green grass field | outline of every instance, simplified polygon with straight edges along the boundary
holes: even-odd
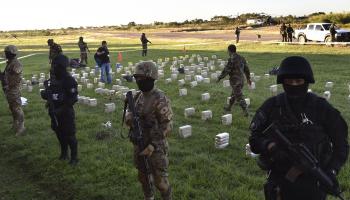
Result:
[[[137,172],[132,163],[132,146],[130,142],[120,137],[120,128],[123,104],[121,98],[110,98],[96,94],[84,85],[80,95],[98,98],[98,107],[92,107],[79,104],[75,106],[80,163],[74,168],[57,159],[59,154],[58,142],[50,127],[50,121],[43,102],[40,98],[38,85],[31,93],[23,90],[21,95],[29,99],[29,104],[24,108],[27,133],[24,137],[16,138],[10,128],[11,117],[4,95],[0,93],[0,113],[1,135],[0,146],[2,166],[11,168],[15,184],[6,184],[8,187],[0,187],[0,199],[91,199],[95,200],[120,199],[142,199],[141,187],[137,180]],[[189,46],[184,53],[182,45],[172,46],[190,41],[177,41],[155,40],[150,47],[147,59],[156,61],[168,57],[171,61],[164,67],[165,77],[158,80],[157,87],[164,91],[171,100],[174,113],[174,127],[172,135],[169,139],[170,149],[170,179],[174,192],[174,199],[214,199],[257,200],[263,199],[262,185],[266,176],[257,166],[254,159],[245,155],[245,145],[248,141],[250,118],[244,118],[239,105],[233,108],[233,124],[229,126],[221,125],[221,118],[226,99],[230,94],[230,89],[223,87],[222,82],[217,84],[213,81],[209,84],[201,83],[192,89],[187,81],[184,87],[188,89],[188,96],[179,97],[179,87],[176,81],[167,85],[164,80],[170,77],[170,65],[173,57],[198,55],[211,58],[213,54],[226,61],[226,51],[227,43],[207,45]],[[309,59],[313,66],[316,82],[311,88],[316,93],[322,95],[327,81],[334,81],[330,102],[341,111],[348,123],[350,119],[348,78],[350,74],[349,66],[350,60],[350,48],[344,47],[263,45],[256,43],[247,43],[238,45],[238,52],[248,60],[251,71],[257,76],[261,76],[261,80],[257,81],[255,90],[244,89],[244,95],[252,100],[249,109],[252,115],[266,98],[270,97],[269,86],[275,83],[275,77],[265,78],[264,74],[280,63],[283,58],[292,55],[302,55]],[[0,41],[0,49],[11,43],[20,44],[21,56],[35,52],[44,53],[20,60],[24,66],[24,76],[28,81],[33,74],[48,73],[49,68],[47,54],[46,38],[32,37],[19,42],[15,40]],[[112,52],[111,57],[113,67],[117,59],[117,52],[127,50],[140,48],[138,41],[111,37],[106,39]],[[57,39],[70,58],[79,57],[75,36],[66,36]],[[110,120],[117,133],[115,136],[101,141],[95,139],[96,133],[102,130],[101,124]],[[339,180],[346,196],[350,198],[350,167],[348,163],[340,173]],[[222,132],[230,132],[230,146],[221,150],[215,149],[214,142],[215,135]],[[142,59],[139,51],[123,52],[123,66],[128,66],[128,62],[135,63]],[[192,126],[192,137],[183,139],[178,136],[178,127],[188,124]],[[89,42],[91,53],[89,57],[89,67],[94,69],[93,54],[102,38],[95,38]],[[116,112],[108,114],[104,113],[104,104],[111,101],[117,104]],[[206,122],[202,121],[200,112],[208,109],[213,110],[213,119]],[[196,110],[195,117],[184,118],[184,109],[193,106]],[[201,93],[209,92],[211,96],[210,102],[201,102]],[[136,84],[123,82],[124,87],[136,88]],[[17,182],[16,177],[26,177]],[[16,187],[26,185],[21,191]],[[3,71],[5,65],[1,63],[0,67]],[[195,42],[215,42],[213,41],[192,41]],[[221,70],[217,63],[216,70]],[[181,80],[185,75],[179,75]],[[119,73],[114,79],[119,78]],[[279,86],[279,92],[283,89]]]

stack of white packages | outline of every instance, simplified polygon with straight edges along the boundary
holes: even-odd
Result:
[[[221,134],[216,135],[215,140],[215,147],[218,149],[222,149],[228,146],[229,144],[229,133],[225,132],[223,133],[219,133]]]
[[[223,115],[222,118],[222,124],[225,125],[231,125],[232,123],[232,114],[225,114],[227,115]]]
[[[190,125],[187,125],[179,127],[179,133],[180,137],[185,138],[190,137],[192,134],[192,126]]]
[[[115,103],[108,103],[106,104],[105,105],[105,112],[107,113],[114,112],[116,108]]]

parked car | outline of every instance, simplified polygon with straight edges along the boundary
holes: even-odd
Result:
[[[304,28],[295,30],[294,37],[297,38],[300,43],[304,43],[308,41],[327,42],[331,42],[331,38],[330,29],[331,23],[310,23]],[[348,30],[340,29],[336,27],[336,32],[337,32],[335,36],[337,42],[350,42],[350,31]]]

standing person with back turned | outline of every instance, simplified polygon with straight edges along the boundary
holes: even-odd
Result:
[[[298,56],[292,56],[284,59],[281,64],[277,76],[277,84],[283,84],[284,92],[265,101],[262,106],[258,109],[250,125],[251,134],[249,141],[252,152],[259,154],[258,165],[264,170],[268,171],[269,176],[267,182],[264,187],[266,200],[325,200],[328,193],[338,196],[340,191],[336,176],[346,161],[348,156],[349,147],[347,139],[348,128],[346,123],[338,110],[337,110],[323,98],[319,97],[311,92],[307,92],[309,84],[315,83],[310,63],[305,58]]]
[[[168,156],[168,143],[166,138],[170,135],[172,128],[172,118],[173,114],[170,101],[163,92],[155,88],[154,85],[155,80],[158,79],[158,70],[153,62],[141,62],[136,67],[134,75],[138,87],[141,91],[137,93],[134,97],[135,110],[136,116],[133,116],[129,109],[126,115],[126,122],[131,128],[130,140],[134,145],[134,162],[138,171],[138,178],[142,186],[145,200],[154,200],[154,196],[152,182],[160,192],[163,200],[172,200],[172,190],[168,178],[168,167],[169,163]],[[138,117],[139,123],[143,138],[144,149],[139,149],[136,141],[138,138],[133,137],[135,131],[139,131],[133,129],[133,117]],[[144,164],[144,155],[148,160],[150,171],[148,171]],[[153,177],[151,179],[149,175]]]

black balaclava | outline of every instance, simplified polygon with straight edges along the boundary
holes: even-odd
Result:
[[[16,57],[16,54],[12,54],[11,52],[7,51],[5,51],[5,57],[6,59],[11,60]]]
[[[58,55],[53,59],[52,64],[53,74],[56,79],[61,79],[68,75],[68,73],[66,69],[68,67],[69,63],[69,59],[64,55]]]
[[[295,86],[293,85],[283,84],[283,86],[284,90],[287,95],[287,97],[293,99],[304,98],[306,96],[308,88],[309,83],[303,83],[305,84]]]
[[[136,81],[137,84],[139,89],[143,92],[147,92],[151,91],[154,87],[154,81],[156,80],[148,78],[146,79]]]

